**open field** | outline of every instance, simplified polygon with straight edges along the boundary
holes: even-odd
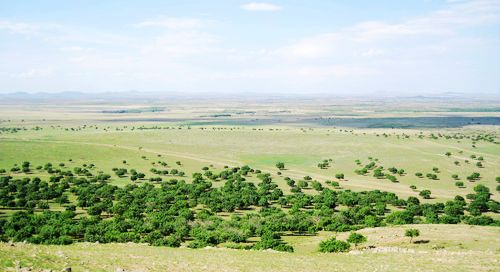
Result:
[[[365,229],[359,232],[367,236],[368,242],[364,247],[372,246],[370,249],[357,249],[348,253],[330,254],[318,253],[316,249],[320,240],[335,234],[332,233],[322,233],[318,236],[295,239],[290,239],[290,243],[298,250],[294,253],[282,253],[270,251],[245,251],[221,248],[209,248],[196,250],[183,248],[175,249],[149,246],[140,244],[97,244],[85,243],[66,246],[40,246],[18,243],[11,245],[4,243],[0,244],[0,268],[4,271],[15,271],[15,267],[32,268],[34,272],[46,269],[60,270],[69,266],[75,271],[116,271],[121,268],[127,271],[403,271],[497,271],[499,266],[499,258],[500,230],[495,227],[488,227],[456,225],[412,225],[420,230],[422,234],[418,239],[427,243],[409,244],[408,239],[402,235],[406,227]],[[346,236],[339,233],[338,237]]]
[[[0,167],[4,197],[15,191],[22,197],[26,192],[19,188],[23,178],[41,179],[67,198],[66,202],[50,196],[28,209],[28,204],[15,197],[0,207],[0,227],[18,228],[15,221],[8,221],[16,215],[33,222],[50,222],[48,210],[71,216],[66,229],[56,224],[53,230],[40,226],[33,235],[20,238],[0,228],[4,243],[0,243],[0,270],[15,271],[15,267],[59,270],[65,267],[80,271],[180,271],[498,271],[500,232],[498,225],[498,178],[500,174],[499,115],[494,106],[483,108],[451,108],[441,112],[432,103],[426,110],[416,111],[419,106],[387,110],[369,104],[367,112],[347,104],[329,112],[329,106],[315,107],[307,104],[295,110],[296,104],[252,105],[246,111],[243,105],[114,105],[67,105],[48,107],[37,105],[4,105],[0,110]],[[266,197],[243,204],[226,203],[223,195],[211,196],[210,191],[225,192],[241,177],[253,186],[256,195]],[[347,253],[319,253],[319,243],[335,236],[344,242],[349,236],[349,229],[366,236],[367,242],[351,248]],[[262,241],[266,228],[280,235],[270,240],[292,247],[293,254],[276,251],[267,246],[267,250],[242,250],[255,247]],[[322,209],[324,199],[311,197],[301,205],[302,195],[324,197],[329,192],[335,193],[334,204]],[[176,220],[185,217],[180,230],[160,224],[154,220]],[[420,229],[420,235],[412,244],[404,234],[408,228]],[[220,235],[217,241],[202,240],[194,230]],[[488,206],[473,211],[471,203],[485,195]],[[208,188],[200,189],[194,185],[194,173],[203,173],[202,182]],[[120,210],[133,209],[135,204],[143,211],[137,216]],[[363,193],[356,195],[354,204],[350,204],[350,190]],[[132,169],[145,175],[132,181]],[[391,215],[410,211],[411,219]],[[177,248],[149,246],[157,241]],[[243,237],[228,238],[222,234],[235,232]],[[367,197],[366,191],[375,192],[378,200]],[[384,175],[375,178],[375,168],[380,168]],[[339,120],[346,127],[333,125],[331,120]],[[283,220],[287,227],[272,224],[277,220]],[[102,174],[111,174],[105,180],[96,180]],[[22,172],[23,162],[29,162],[28,170]],[[382,197],[375,190],[393,193]],[[75,204],[74,213],[63,212]],[[116,171],[122,168],[128,171],[120,176]],[[25,240],[46,245],[23,244]],[[18,214],[26,209],[34,214]],[[137,198],[138,202],[128,202],[128,198]],[[284,163],[282,169],[277,168],[277,162]],[[422,195],[425,190],[430,190],[430,196]],[[74,243],[70,245],[47,245],[47,244]],[[164,198],[163,191],[174,196]],[[250,172],[240,172],[247,165]],[[157,169],[169,174],[157,174]],[[355,172],[368,168],[366,173]]]
[[[276,173],[275,162],[282,161],[287,165],[281,176],[273,175],[284,190],[282,177],[301,178],[308,175],[322,182],[333,179],[336,173],[345,173],[346,181],[340,181],[342,187],[355,190],[366,190],[379,189],[394,192],[405,196],[418,195],[417,191],[410,189],[409,185],[415,185],[419,189],[430,189],[436,199],[450,199],[456,195],[470,193],[474,184],[481,183],[491,187],[496,187],[495,177],[500,175],[500,145],[491,142],[462,139],[431,138],[430,135],[458,135],[469,137],[480,134],[498,135],[500,129],[496,126],[471,126],[463,128],[426,129],[348,128],[315,125],[311,123],[290,125],[278,124],[262,126],[246,125],[233,126],[227,125],[210,125],[216,120],[206,121],[208,125],[186,125],[186,123],[196,123],[200,116],[213,114],[218,107],[206,109],[200,113],[195,108],[189,111],[180,106],[167,112],[114,114],[104,113],[103,108],[117,108],[108,106],[90,110],[84,106],[31,112],[21,107],[20,112],[12,111],[8,113],[4,110],[4,119],[3,126],[42,127],[37,131],[20,131],[14,134],[1,133],[1,146],[0,168],[10,168],[13,164],[28,160],[36,164],[65,162],[69,167],[93,161],[99,169],[109,173],[111,168],[120,166],[123,159],[135,168],[147,172],[153,159],[159,155],[169,162],[184,161],[182,168],[189,175],[212,163],[215,167],[248,165],[261,168],[272,173]],[[376,179],[370,176],[355,175],[354,170],[361,167],[354,162],[359,159],[363,165],[369,162],[368,157],[376,158],[384,168],[392,167],[403,168],[407,174],[398,177],[399,183]],[[439,168],[438,181],[415,177],[415,172],[430,173],[433,167]],[[172,119],[193,121],[164,122],[156,121],[145,122],[131,120],[160,120],[165,116],[178,116]],[[482,178],[474,183],[469,183],[464,179],[473,172],[480,172]],[[318,169],[317,164],[326,159],[333,159],[328,169]],[[457,174],[465,184],[464,189],[456,186],[452,174]],[[479,169],[470,155],[484,158],[483,167]],[[270,111],[260,109],[260,114],[264,115]],[[126,108],[144,108],[145,106],[130,106]],[[373,118],[372,113],[365,113],[366,117]],[[302,111],[292,114],[309,114]],[[451,153],[450,157],[445,156],[446,151]],[[150,162],[140,157],[145,155]],[[227,118],[226,123],[234,119]],[[74,161],[67,163],[70,158]]]

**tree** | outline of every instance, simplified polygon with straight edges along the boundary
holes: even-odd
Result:
[[[398,182],[396,176],[390,175],[389,174],[385,176],[388,178],[386,179],[391,180],[389,181],[396,183],[394,182]]]
[[[452,155],[451,152],[447,152],[444,154],[448,157],[450,157]]]
[[[428,173],[427,175],[426,173],[426,177],[433,180],[437,180],[438,179],[437,175],[432,173]]]
[[[312,188],[316,190],[317,191],[321,191],[323,190],[323,186],[317,181],[313,181],[312,184]]]
[[[276,166],[279,170],[283,170],[285,169],[285,165],[284,162],[278,162],[277,161]]]
[[[359,244],[363,243],[367,241],[367,239],[364,235],[353,232],[348,236],[347,242],[355,244],[356,247]]]
[[[383,172],[381,168],[378,168],[374,170],[373,176],[377,178],[381,178],[385,177],[385,174]]]
[[[459,201],[447,201],[445,205],[444,211],[445,215],[449,215],[448,216],[457,218],[463,215],[464,213],[464,208],[465,202]],[[460,219],[456,220],[459,221],[459,220]]]
[[[293,247],[285,243],[280,239],[281,237],[277,233],[273,232],[270,230],[265,230],[260,239],[260,241],[255,244],[254,244],[253,248],[258,250],[269,249],[273,249],[278,251],[293,252]]]
[[[22,171],[25,173],[29,173],[30,171],[30,162],[26,161],[22,163]]]
[[[303,188],[307,188],[308,186],[308,182],[304,180],[300,180],[298,183],[298,187]]]
[[[350,244],[346,242],[338,240],[334,237],[330,239],[325,241],[322,241],[319,246],[319,251],[322,252],[326,252],[330,253],[335,252],[345,252],[349,250],[350,248]]]
[[[344,179],[344,174],[342,173],[337,173],[335,176],[336,178],[340,180],[343,179]]]
[[[431,191],[429,190],[423,190],[418,194],[425,199],[430,199],[431,195]]]
[[[417,229],[406,229],[405,234],[406,237],[410,237],[410,243],[412,243],[413,238],[416,237],[420,236],[420,231]]]
[[[410,212],[405,210],[406,211],[395,211],[390,214],[386,217],[386,222],[392,224],[398,225],[409,224],[413,223],[414,218],[414,214]]]

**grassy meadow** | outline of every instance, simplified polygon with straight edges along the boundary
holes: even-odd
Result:
[[[133,168],[147,173],[151,167],[151,162],[160,159],[173,163],[177,161],[183,162],[179,168],[188,173],[199,172],[204,165],[216,167],[248,165],[271,172],[283,189],[287,189],[282,177],[301,178],[308,175],[319,181],[334,180],[337,173],[344,173],[345,179],[338,181],[344,189],[367,190],[379,189],[407,196],[417,196],[419,190],[429,189],[435,199],[450,199],[457,195],[470,193],[474,185],[480,183],[493,188],[497,185],[494,177],[500,176],[500,146],[494,143],[480,141],[473,146],[471,139],[462,139],[428,138],[431,133],[446,133],[451,135],[457,131],[423,131],[424,138],[419,138],[420,130],[389,130],[328,128],[316,127],[312,128],[269,126],[180,126],[173,124],[148,124],[143,126],[156,129],[132,129],[133,125],[119,126],[107,123],[100,124],[96,127],[78,128],[78,126],[45,127],[39,131],[21,131],[14,134],[0,134],[2,155],[0,159],[0,168],[9,168],[16,163],[28,160],[36,164],[64,162],[70,168],[85,163],[93,163],[100,169],[109,173],[113,167],[121,167],[123,159]],[[378,159],[379,163],[386,168],[392,167],[403,168],[407,174],[398,177],[398,183],[355,174],[353,170],[362,168],[354,162],[359,159],[363,165],[369,163],[369,157]],[[415,177],[415,172],[432,173],[434,166],[438,168],[438,181]],[[480,172],[482,178],[475,182],[467,182],[466,177],[474,172]],[[316,165],[326,159],[332,160],[328,168],[322,170]],[[278,176],[275,164],[280,161],[285,163],[286,168]],[[484,158],[483,167],[477,167],[471,155]],[[451,177],[456,173],[465,186],[461,189],[454,185],[457,180]],[[460,130],[465,135],[472,135],[478,131],[474,127]],[[487,132],[497,133],[498,128],[477,128]],[[115,182],[124,184],[125,180],[116,179]],[[410,185],[415,185],[417,190],[410,189]],[[450,152],[452,156],[446,157],[445,152]],[[76,130],[64,130],[72,127]]]
[[[284,253],[273,251],[246,251],[223,248],[210,248],[200,249],[153,247],[142,244],[103,244],[81,243],[67,246],[16,244],[0,243],[0,268],[4,271],[16,271],[16,266],[22,268],[33,268],[37,271],[50,268],[56,271],[69,266],[75,271],[117,271],[121,269],[125,271],[403,271],[494,271],[498,269],[498,245],[500,240],[498,227],[490,227],[455,225],[412,225],[421,231],[420,244],[410,244],[408,238],[403,236],[404,228],[400,227],[365,229],[359,232],[367,236],[369,242],[365,245],[346,253],[329,254],[316,252],[318,242],[335,234],[322,232],[318,235],[299,239],[292,237],[284,237],[298,250],[293,253]],[[337,237],[346,236],[342,234]]]
[[[131,183],[144,184],[154,175],[149,171],[163,162],[168,163],[162,169],[183,171],[182,177],[169,174],[165,178],[185,179],[189,183],[193,173],[201,172],[204,167],[214,172],[245,165],[270,173],[273,180],[286,195],[291,193],[286,178],[300,180],[307,176],[334,191],[352,190],[356,192],[376,190],[391,192],[402,198],[417,197],[421,203],[445,202],[474,192],[474,186],[481,184],[489,188],[493,200],[500,200],[496,178],[500,176],[500,146],[497,139],[500,127],[493,125],[477,125],[443,128],[354,128],[329,126],[307,121],[328,114],[340,119],[343,112],[351,118],[433,116],[457,116],[457,108],[443,113],[432,108],[415,113],[417,106],[395,110],[382,110],[371,104],[369,112],[362,111],[362,107],[343,105],[334,110],[324,105],[320,107],[307,106],[297,109],[296,105],[249,105],[247,109],[242,104],[220,105],[167,105],[165,111],[143,110],[148,105],[69,105],[53,106],[27,105],[21,106],[5,104],[0,111],[0,167],[15,178],[32,177],[51,178],[45,170],[34,168],[50,162],[65,171],[93,163],[92,173],[110,173],[109,183],[122,188]],[[346,239],[350,232],[319,231],[314,235],[282,234],[282,240],[294,247],[294,253],[284,253],[271,250],[257,251],[211,247],[197,250],[186,248],[153,247],[143,243],[75,243],[71,245],[35,245],[27,243],[0,243],[0,271],[15,271],[24,268],[59,270],[70,266],[75,271],[151,271],[441,271],[499,271],[500,231],[497,227],[464,225],[422,224],[361,229],[357,231],[367,237],[368,241],[346,253],[327,254],[317,252],[320,242],[331,237]],[[395,174],[397,181],[374,177],[372,172],[362,175],[354,172],[372,161],[386,169],[393,167],[404,170],[404,174]],[[129,175],[119,177],[113,173],[113,168],[135,169],[146,174],[146,178],[132,182]],[[421,234],[416,243],[410,243],[403,230],[411,227],[419,229]],[[458,111],[462,115],[472,118],[479,116],[499,117],[495,112]],[[29,173],[14,172],[9,169],[28,160],[34,169]],[[0,218],[7,218],[19,209],[1,207]],[[50,210],[64,211],[63,205],[50,200]],[[318,195],[311,186],[302,189],[305,194]],[[431,190],[431,197],[423,198],[418,194],[423,190]],[[474,172],[480,173],[480,178],[471,181],[466,178]],[[68,192],[70,202],[76,201],[77,195]],[[86,214],[86,210],[78,207],[76,211],[80,216]],[[259,181],[254,174],[246,179],[255,183]],[[485,135],[492,137],[493,141],[475,138]],[[427,173],[437,174],[437,179],[426,178]],[[284,169],[277,169],[276,162],[284,162]],[[217,188],[225,184],[219,180],[212,185]],[[488,212],[488,216],[498,219],[498,213]],[[327,165],[321,169],[318,164],[327,160]],[[218,212],[221,217],[230,217],[228,213]],[[331,181],[339,182],[339,186],[331,186]],[[463,186],[456,186],[457,181],[464,182]],[[415,176],[419,171],[424,177]],[[236,211],[243,214],[249,211]]]

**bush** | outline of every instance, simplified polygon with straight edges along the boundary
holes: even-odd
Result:
[[[347,242],[355,244],[357,246],[359,244],[363,243],[367,241],[367,239],[364,235],[353,232],[348,236]]]
[[[429,190],[423,190],[418,194],[425,199],[430,199],[431,193],[431,191]]]
[[[334,237],[330,239],[325,241],[322,241],[319,246],[319,251],[322,252],[326,252],[330,253],[335,252],[345,252],[349,251],[350,247],[350,244],[346,242],[338,240]]]
[[[208,246],[210,245],[206,243],[206,242],[198,240],[194,240],[188,244],[189,249],[190,248],[195,248],[193,249],[199,248],[203,248]]]
[[[254,244],[253,249],[259,250],[270,249],[287,252],[293,252],[294,250],[292,246],[288,245],[282,241],[281,242],[280,237],[278,234],[271,231],[265,231],[261,237],[260,241]]]
[[[160,238],[154,241],[153,241],[152,245],[157,246],[179,247],[180,247],[182,241],[181,240],[179,237],[172,235],[169,236]],[[201,245],[202,244],[198,243],[196,245],[201,247]]]
[[[413,223],[414,217],[414,216],[411,212],[407,211],[394,211],[386,217],[386,222],[391,224],[400,225],[405,224],[409,224]]]
[[[468,216],[465,220],[466,223],[470,225],[480,225],[482,226],[491,225],[495,222],[491,217],[483,215],[479,216],[469,217]]]

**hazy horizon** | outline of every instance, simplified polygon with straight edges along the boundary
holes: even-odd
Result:
[[[379,96],[436,96],[452,93],[466,97],[499,97],[500,90],[500,0],[428,0],[396,1],[277,1],[140,1],[96,1],[72,2],[56,0],[38,1],[17,1],[7,0],[0,2],[0,95],[19,92],[45,93],[78,92],[92,94],[114,93],[171,94],[195,95],[200,94],[219,94],[241,96],[252,94],[267,96],[282,95]]]

